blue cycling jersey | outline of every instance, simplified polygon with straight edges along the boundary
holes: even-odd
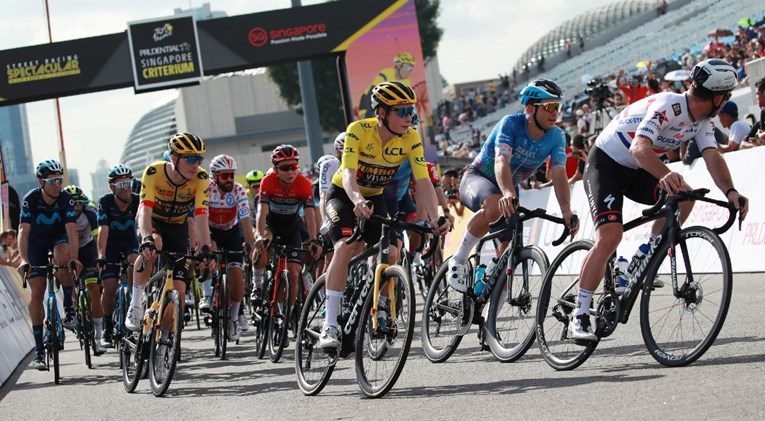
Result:
[[[107,225],[109,228],[109,233],[108,242],[114,241],[131,240],[136,238],[136,229],[135,220],[140,200],[138,194],[132,193],[131,201],[125,211],[121,211],[116,203],[114,193],[108,193],[99,198],[98,211],[98,221],[99,225]]]
[[[400,201],[409,191],[412,173],[412,167],[408,160],[405,160],[400,166],[388,185],[385,186],[384,191],[384,195],[392,200],[394,193],[397,201]]]
[[[472,164],[482,175],[496,184],[494,164],[498,149],[511,148],[512,156],[510,164],[513,174],[513,184],[517,185],[530,176],[533,171],[545,162],[548,156],[552,157],[551,167],[565,167],[566,158],[565,147],[565,136],[563,130],[556,126],[549,130],[538,140],[532,140],[528,133],[526,115],[521,113],[505,116],[497,123]]]
[[[20,214],[20,223],[29,223],[31,226],[29,234],[31,238],[35,237],[42,238],[52,238],[59,237],[66,234],[65,223],[74,223],[76,219],[72,197],[67,191],[61,191],[57,199],[50,206],[43,200],[41,188],[39,187],[28,192],[24,197],[22,201],[22,206]]]

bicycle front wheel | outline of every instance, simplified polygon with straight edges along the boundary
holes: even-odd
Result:
[[[324,321],[324,313],[325,299],[321,293],[324,289],[326,280],[326,274],[322,274],[316,281],[308,295],[302,309],[296,337],[295,354],[295,362],[298,386],[305,395],[312,396],[318,394],[328,382],[334,369],[334,364],[330,363],[328,355],[320,349],[318,344]]]
[[[156,328],[160,332],[152,331],[149,360],[149,373],[151,388],[154,395],[160,397],[164,395],[168,389],[172,380],[179,356],[183,317],[181,313],[178,292],[170,289],[166,297],[162,314],[163,318],[169,317],[173,321],[169,330],[163,329],[161,320],[155,320]]]
[[[372,318],[378,316],[371,312],[374,296],[370,292],[362,308],[360,324],[357,330],[356,345],[356,374],[362,393],[368,397],[376,398],[383,396],[394,386],[404,367],[410,349],[415,320],[415,307],[414,288],[404,269],[399,266],[390,266],[384,271],[381,286],[382,291],[388,291],[388,284],[393,283],[395,296],[390,296],[391,313],[384,318],[378,318],[377,331],[373,329]],[[393,308],[395,303],[395,315]]]
[[[421,330],[421,338],[423,350],[426,356],[431,362],[438,363],[446,361],[456,350],[463,337],[459,332],[466,309],[465,305],[468,300],[463,294],[451,288],[446,278],[449,258],[440,267],[432,282],[423,308]],[[472,271],[468,276],[472,276]]]
[[[648,270],[641,300],[641,328],[645,344],[653,358],[665,366],[674,367],[689,365],[703,355],[714,342],[724,323],[730,303],[733,279],[730,258],[726,247],[718,235],[704,227],[693,226],[681,231],[679,243],[675,248],[678,294],[674,296],[671,284],[671,246],[668,241],[656,250],[654,262]],[[661,288],[653,289],[653,280],[663,278],[666,285]]]
[[[91,346],[94,342],[92,320],[90,302],[90,298],[85,289],[78,290],[77,299],[78,306],[77,313],[77,323],[78,335],[82,350],[84,350],[86,366],[90,369],[92,369],[91,353]]]
[[[279,275],[278,281],[275,286],[279,288],[276,294],[277,298],[276,302],[272,304],[272,310],[268,325],[268,341],[270,357],[271,361],[275,363],[279,361],[284,350],[289,340],[287,334],[289,323],[288,317],[289,313],[290,280],[287,271],[282,271]]]
[[[593,246],[593,242],[588,240],[580,240],[572,243],[565,247],[552,263],[545,276],[538,303],[536,320],[537,338],[543,357],[549,365],[557,370],[571,370],[584,363],[597,346],[597,342],[576,344],[569,329],[569,322],[576,307],[576,300],[579,284],[579,276],[582,264],[586,255]],[[603,296],[602,287],[593,294],[593,303]]]
[[[491,295],[486,328],[487,332],[484,339],[497,359],[503,362],[511,362],[515,361],[525,354],[534,342],[536,325],[535,321],[536,309],[543,278],[549,265],[547,257],[542,250],[536,247],[527,247],[520,250],[515,257],[511,258],[513,266],[510,270],[510,276],[504,268],[494,268],[501,271],[500,277]]]
[[[142,354],[143,347],[145,346],[144,337],[141,332],[136,334],[123,336],[118,346],[120,351],[120,362],[123,372],[123,384],[127,393],[132,393],[134,392],[141,377],[142,377],[145,360]]]
[[[48,354],[48,364],[49,370],[51,361],[53,366],[55,384],[60,384],[60,375],[59,352],[63,340],[60,334],[64,333],[55,299],[49,297],[48,302],[48,314],[49,316],[46,325],[48,340],[47,348]]]

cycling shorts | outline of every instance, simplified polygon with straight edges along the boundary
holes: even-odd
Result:
[[[98,279],[98,274],[95,267],[95,261],[98,255],[96,241],[90,241],[89,243],[79,248],[78,255],[78,260],[83,264],[83,271],[80,276],[84,279],[86,284],[96,283]]]
[[[352,236],[354,230],[356,225],[356,218],[353,211],[354,205],[343,189],[335,185],[331,185],[327,192],[325,210],[330,223],[329,234],[333,244],[342,239]],[[365,225],[365,230],[362,237],[367,244],[375,244],[380,240],[381,232],[381,224],[369,221]],[[382,194],[365,197],[365,200],[371,201],[373,205],[373,213],[387,218],[388,214]]]
[[[461,202],[474,213],[479,211],[482,207],[485,199],[492,195],[503,195],[497,184],[487,178],[475,167],[471,165],[467,169],[462,178],[459,189]],[[490,233],[496,232],[505,228],[509,225],[514,225],[518,215],[513,214],[507,222],[491,226]],[[510,232],[496,239],[502,243],[512,240],[512,234]],[[519,186],[514,187],[517,195]]]
[[[32,266],[43,266],[48,264],[48,251],[53,249],[60,244],[68,244],[68,236],[64,233],[59,237],[55,238],[51,238],[29,235],[28,254],[29,264]],[[46,277],[47,274],[45,269],[31,269],[29,275],[30,278]]]
[[[126,258],[132,254],[138,254],[138,240],[134,237],[125,240],[113,241],[110,239],[107,240],[107,245],[104,258],[108,263],[102,272],[101,277],[103,279],[116,279],[119,274],[119,269],[118,265],[120,261],[120,253],[123,253]]]
[[[266,229],[272,233],[273,240],[274,244],[280,244],[295,248],[302,248],[302,239],[300,227],[302,223],[300,218],[295,218],[293,223],[290,225],[276,225],[272,226],[266,223]],[[303,262],[304,253],[300,252],[290,251],[287,254],[287,261],[293,263],[302,264]]]
[[[152,219],[152,230],[162,238],[163,250],[178,253],[186,253],[188,250],[188,221],[181,224],[175,224],[162,222]],[[179,262],[175,263],[173,267],[173,280],[182,281],[186,283],[187,289],[191,279],[191,261],[184,259]],[[165,265],[161,262],[160,269]]]
[[[218,250],[223,250],[236,253],[228,254],[227,259],[228,266],[241,268],[244,254],[242,253],[243,249],[241,235],[240,224],[238,221],[236,225],[229,229],[225,230],[216,229],[211,227],[210,230],[211,239],[217,246]]]
[[[623,223],[622,212],[624,196],[636,202],[652,206],[658,199],[658,179],[643,169],[631,169],[620,164],[615,161],[599,148],[593,147],[589,155],[583,178],[584,187],[588,200],[595,228],[606,223]]]

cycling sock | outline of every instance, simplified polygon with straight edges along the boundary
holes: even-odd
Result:
[[[103,321],[105,327],[107,331],[111,332],[114,328],[113,318],[112,320],[113,315],[111,314],[104,314]]]
[[[44,355],[43,331],[43,325],[41,324],[39,325],[34,325],[32,328],[33,332],[33,336],[35,341],[36,352],[38,356]]]
[[[326,312],[325,320],[324,325],[327,326],[331,325],[336,326],[338,325],[338,311],[343,295],[343,291],[339,291],[331,290],[327,289]]]
[[[262,288],[262,285],[264,273],[265,269],[254,269],[253,274],[254,272],[254,284],[255,288],[260,289]]]
[[[459,265],[465,264],[470,252],[480,239],[480,237],[473,236],[468,230],[465,230],[465,233],[461,243],[460,244],[458,249],[452,258],[452,263]]]
[[[206,280],[202,283],[203,287],[203,292],[205,297],[212,297],[213,295],[212,279],[207,279],[209,280]]]
[[[576,300],[577,306],[575,310],[574,317],[577,317],[581,315],[589,315],[589,310],[592,300],[593,292],[579,287],[577,298]]]
[[[64,294],[63,302],[65,309],[72,309],[74,305],[72,295],[73,291],[73,287],[62,286],[64,287],[62,287]]]
[[[132,294],[130,306],[133,307],[140,307],[144,290],[142,285],[140,285],[136,282],[134,282],[132,288]]]
[[[239,315],[239,311],[241,303],[241,301],[237,302],[233,302],[231,306],[230,312],[230,316],[231,320],[238,320]]]
[[[95,333],[95,339],[98,340],[102,337],[103,327],[103,319],[99,318],[97,318],[93,320],[93,325]]]

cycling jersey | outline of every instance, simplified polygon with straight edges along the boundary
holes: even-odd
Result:
[[[389,184],[385,186],[384,193],[386,197],[386,201],[393,199],[393,195],[395,192],[395,200],[399,201],[403,199],[410,190],[413,194],[416,190],[416,181],[411,179],[412,173],[412,167],[408,160],[403,162]],[[428,175],[434,187],[441,187],[441,182],[438,176],[436,168],[434,164],[427,162]]]
[[[210,227],[220,230],[228,230],[236,225],[239,219],[250,216],[250,211],[245,188],[235,181],[233,185],[233,189],[229,192],[223,192],[214,180],[210,184],[209,215],[209,223]]]
[[[260,188],[260,203],[264,203],[268,204],[269,208],[267,219],[269,226],[279,225],[281,223],[293,223],[299,216],[299,211],[304,207],[314,207],[313,194],[311,183],[303,176],[298,174],[293,183],[286,189],[283,188],[276,173],[271,173],[262,180]]]
[[[395,136],[383,146],[379,135],[376,118],[370,118],[351,123],[346,131],[345,145],[340,166],[332,180],[333,184],[342,189],[342,174],[344,169],[354,169],[358,171],[356,176],[360,193],[365,197],[381,194],[384,188],[391,180],[396,173],[400,165],[408,158],[412,167],[415,180],[429,178],[423,151],[423,146],[418,132],[412,128],[408,128],[406,133],[402,136]]]
[[[20,215],[20,223],[26,223],[30,224],[30,238],[34,237],[45,238],[52,238],[66,235],[65,224],[70,223],[74,223],[76,219],[76,214],[74,210],[72,196],[67,192],[61,191],[57,199],[50,206],[43,200],[41,187],[33,189],[23,197]]]
[[[81,214],[77,218],[75,222],[78,238],[78,244],[80,248],[82,248],[94,240],[93,231],[98,230],[98,225],[96,211],[93,207],[86,206]]]
[[[109,234],[107,242],[118,241],[130,241],[136,239],[136,233],[135,218],[137,213],[139,198],[138,194],[132,193],[131,200],[126,209],[122,212],[118,207],[114,193],[108,193],[99,198],[98,211],[98,219],[99,225],[104,225],[109,227]]]
[[[319,170],[319,192],[326,192],[331,184],[333,176],[340,166],[340,160],[336,157],[332,155],[326,155],[321,157],[317,163]]]
[[[157,161],[148,166],[144,171],[142,179],[141,196],[141,204],[153,208],[152,220],[174,224],[183,224],[186,220],[189,212],[193,207],[195,215],[204,215],[208,214],[209,196],[209,178],[207,173],[203,168],[199,167],[195,176],[181,185],[176,185],[169,179],[167,161]]]
[[[647,97],[628,106],[619,113],[597,138],[595,145],[616,162],[628,168],[636,169],[640,166],[628,150],[636,135],[640,135],[650,139],[658,155],[677,149],[682,143],[694,138],[701,152],[707,149],[717,147],[714,135],[714,126],[711,120],[707,118],[695,122],[689,117],[687,97],[683,94],[664,92]]]
[[[540,139],[532,140],[528,133],[526,115],[521,112],[504,117],[497,123],[472,164],[484,177],[496,184],[494,165],[496,156],[503,150],[511,152],[510,167],[513,173],[513,184],[517,185],[530,176],[540,165],[544,163],[548,156],[552,157],[551,166],[556,167],[565,167],[566,156],[565,149],[565,139],[563,130],[556,126],[546,132]]]

